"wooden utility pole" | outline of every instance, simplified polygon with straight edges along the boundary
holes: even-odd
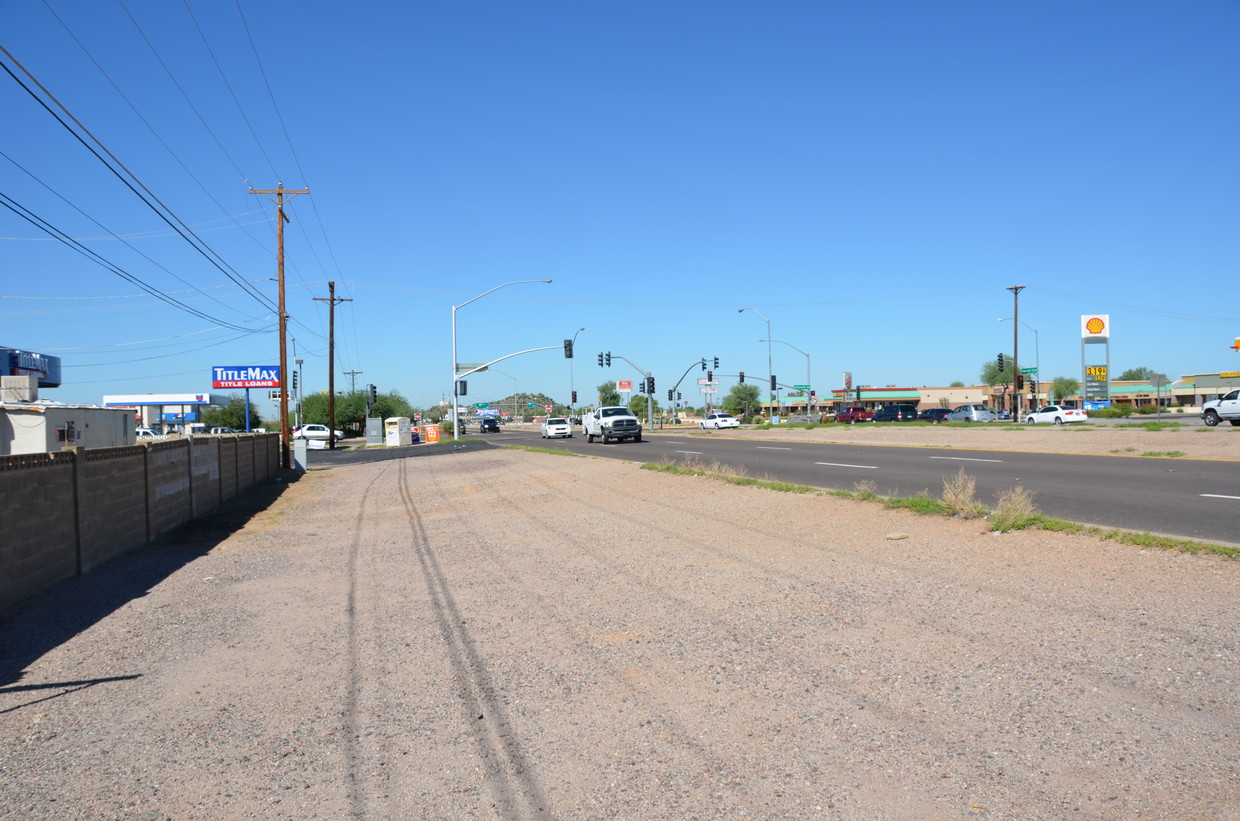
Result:
[[[350,377],[351,381],[351,392],[356,392],[355,376],[363,373],[363,371],[357,370],[347,371],[342,373]]]
[[[251,194],[275,195],[277,210],[277,236],[279,359],[281,384],[280,401],[281,451],[281,467],[286,470],[291,468],[290,451],[290,433],[288,423],[288,386],[291,381],[288,376],[286,335],[287,315],[285,308],[284,241],[284,225],[288,220],[283,208],[285,195],[309,194],[309,189],[297,190],[284,190],[280,181],[275,190],[260,190],[250,189]]]
[[[334,372],[334,308],[337,302],[353,301],[351,298],[335,298],[335,281],[329,281],[329,298],[313,298],[314,300],[327,302],[329,306],[329,387],[328,392],[329,438],[329,449],[334,449],[336,424],[335,407]]]

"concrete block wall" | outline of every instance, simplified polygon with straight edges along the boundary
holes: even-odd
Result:
[[[76,508],[78,518],[79,552],[80,558],[78,571],[84,573],[135,546],[145,543],[149,537],[145,467],[148,451],[145,446],[78,450],[76,454],[75,467],[78,479]]]
[[[53,453],[0,457],[0,612],[74,575],[83,574],[111,558],[146,543],[162,533],[212,509],[233,496],[275,474],[279,468],[279,435],[260,434],[252,436],[200,437],[116,448],[95,448]],[[245,478],[238,482],[239,467]]]
[[[76,522],[74,514],[74,460],[72,454],[53,453],[0,457],[0,611],[78,573]]]
[[[192,515],[196,517],[208,513],[222,502],[220,472],[220,459],[221,437],[193,437],[192,442],[191,463]]]
[[[146,492],[149,513],[148,522],[148,538],[153,538],[189,520],[191,505],[189,449],[191,445],[190,438],[148,444]]]

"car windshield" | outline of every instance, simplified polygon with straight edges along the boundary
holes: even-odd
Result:
[[[546,424],[551,425],[564,425],[568,424],[566,420],[562,418],[552,418],[547,420]]]
[[[602,411],[601,415],[605,417],[618,416],[628,416],[632,414],[627,409],[621,408],[607,408]]]

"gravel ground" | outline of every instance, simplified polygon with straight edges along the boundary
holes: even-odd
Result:
[[[0,625],[0,818],[856,819],[918,818],[1240,818],[1237,563],[1044,533],[989,535],[978,522],[921,517],[841,499],[788,494],[644,471],[629,463],[516,451],[488,450],[312,471],[294,484],[264,488],[261,512],[234,509],[31,601]],[[1240,434],[1170,435],[1239,444]]]

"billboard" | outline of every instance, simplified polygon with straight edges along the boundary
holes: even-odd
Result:
[[[282,386],[279,366],[269,365],[267,366],[213,366],[212,371],[212,387],[217,389],[224,388],[278,388]]]
[[[61,362],[59,357],[45,355],[33,352],[5,347],[0,347],[0,375],[13,376],[33,376],[37,378],[39,387],[59,387],[61,383]]]

